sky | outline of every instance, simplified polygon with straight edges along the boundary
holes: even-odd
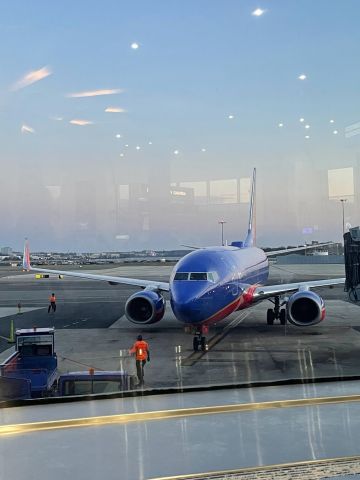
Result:
[[[221,239],[219,221],[225,220],[225,238],[229,241],[243,239],[247,222],[249,177],[257,167],[257,241],[263,246],[300,243],[313,240],[340,240],[342,225],[340,196],[346,198],[346,224],[354,226],[360,223],[357,206],[360,174],[360,122],[359,1],[311,0],[238,1],[193,0],[171,1],[17,1],[0,4],[0,245],[20,249],[25,236],[30,238],[33,250],[88,251],[178,248],[183,243],[218,244]]]

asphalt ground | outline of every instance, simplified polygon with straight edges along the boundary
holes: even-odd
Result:
[[[168,307],[163,320],[155,325],[141,326],[130,323],[124,316],[124,309],[127,298],[138,289],[133,287],[121,286],[111,286],[104,282],[66,278],[35,279],[33,274],[14,274],[13,269],[1,270],[0,287],[0,350],[2,359],[10,352],[7,340],[12,320],[16,328],[23,328],[56,326],[56,350],[58,355],[60,372],[84,370],[90,367],[101,370],[111,370],[124,368],[134,374],[134,361],[126,354],[137,334],[141,332],[151,347],[151,362],[146,368],[146,386],[153,387],[248,382],[312,377],[356,375],[360,373],[360,319],[358,306],[349,302],[342,286],[318,289],[325,300],[327,308],[327,318],[322,324],[314,327],[300,328],[290,325],[266,325],[266,310],[272,305],[266,300],[249,309],[235,313],[212,328],[208,336],[209,352],[192,353],[192,335],[185,333],[182,324],[178,322]],[[282,283],[343,276],[343,265],[289,265],[277,267],[273,265],[268,283]],[[103,273],[133,277],[168,281],[172,266],[124,266],[109,270],[102,268]],[[53,291],[57,297],[57,310],[55,314],[47,314],[48,298]],[[23,314],[16,314],[18,301],[22,306]]]

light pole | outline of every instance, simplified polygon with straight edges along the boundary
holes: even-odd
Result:
[[[224,224],[228,223],[227,222],[222,220],[217,223],[221,225],[221,243],[223,247],[224,245]]]
[[[348,200],[346,199],[340,199],[340,201],[342,205],[342,217],[343,233],[343,237],[345,233],[345,225],[344,208],[344,203]]]

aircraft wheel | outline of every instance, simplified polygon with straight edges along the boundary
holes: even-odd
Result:
[[[208,349],[208,345],[206,343],[206,339],[205,337],[201,337],[201,350],[203,351],[207,351]]]
[[[268,309],[267,312],[267,324],[269,325],[273,325],[274,323],[275,315],[273,309]]]
[[[287,320],[286,315],[286,309],[284,308],[280,310],[280,323],[281,325],[285,325]]]
[[[193,349],[194,351],[198,351],[199,345],[199,341],[198,337],[194,337],[193,340]]]

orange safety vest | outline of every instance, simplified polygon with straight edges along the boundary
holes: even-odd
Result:
[[[56,297],[54,294],[52,297],[51,295],[49,299],[50,303],[55,303],[56,301]]]
[[[136,360],[147,360],[148,356],[148,352],[149,348],[148,343],[142,340],[143,341],[136,341],[130,351],[131,353],[135,353],[136,357]]]

